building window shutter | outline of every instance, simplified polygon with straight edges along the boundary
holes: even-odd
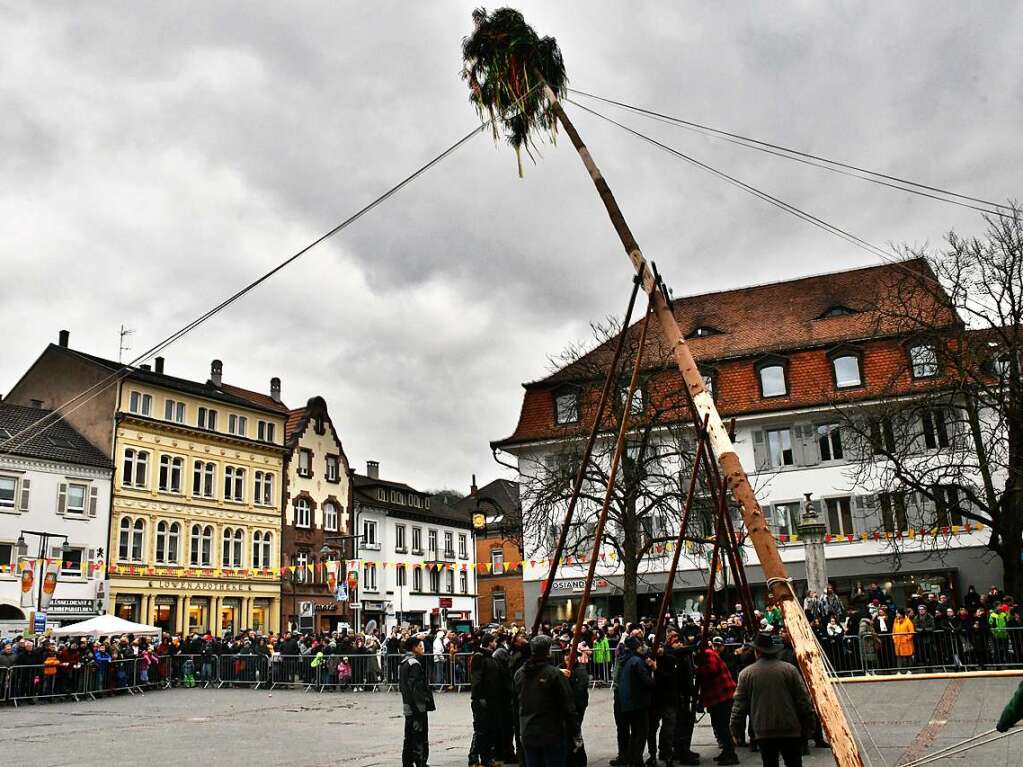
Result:
[[[770,469],[770,456],[767,445],[764,430],[754,430],[752,433],[755,466],[757,471],[764,471]]]
[[[20,485],[20,512],[27,512],[29,509],[30,483],[30,479],[26,478],[22,478]]]
[[[820,463],[820,457],[815,424],[805,423],[793,425],[793,440],[795,453],[794,460],[796,465],[805,466],[813,466]]]
[[[63,515],[66,509],[67,487],[67,483],[59,483],[58,488],[58,492],[57,507],[56,511],[58,515]]]
[[[90,579],[95,577],[95,571],[94,564],[96,560],[96,549],[91,548],[87,550],[88,560],[87,564],[83,562],[83,567],[85,567],[85,574]]]
[[[873,494],[854,495],[855,523],[855,527],[861,532],[873,532],[881,529],[881,521],[877,496]]]
[[[98,497],[98,487],[94,486],[90,488],[90,492],[88,512],[90,517],[97,517]]]

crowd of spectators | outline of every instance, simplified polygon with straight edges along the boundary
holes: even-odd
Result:
[[[412,635],[423,637],[430,683],[437,689],[465,689],[470,683],[470,657],[479,650],[482,629],[469,632],[408,627],[383,631],[287,632],[265,635],[250,630],[222,638],[209,633],[153,638],[126,636],[95,639],[16,638],[0,642],[0,688],[8,698],[25,699],[104,693],[160,684],[305,685],[325,690],[368,691],[396,684],[403,643]],[[878,584],[872,583],[843,599],[830,586],[823,595],[809,592],[801,603],[827,656],[838,673],[874,673],[881,670],[903,673],[924,670],[998,667],[1023,663],[1023,621],[1017,600],[994,587],[982,594],[971,585],[958,604],[945,592],[917,593],[898,606]],[[711,614],[705,637],[720,649],[722,659],[734,670],[750,636],[760,631],[781,633],[783,622],[780,608],[771,603],[747,617],[738,603],[730,613]],[[627,632],[623,618],[603,618],[584,621],[579,643],[592,684],[611,683],[619,642]],[[551,637],[554,658],[569,648],[573,626],[566,623],[542,623],[541,632]],[[488,626],[487,631],[509,646],[530,639],[524,626]],[[703,635],[702,615],[678,614],[670,621],[681,634],[693,637]],[[651,619],[636,623],[649,635],[654,627]]]

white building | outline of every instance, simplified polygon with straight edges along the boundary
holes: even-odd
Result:
[[[23,633],[35,608],[21,606],[18,558],[35,561],[36,599],[41,581],[40,557],[61,562],[58,582],[47,612],[47,626],[55,627],[104,613],[105,549],[109,522],[112,464],[107,457],[63,420],[46,421],[54,425],[27,439],[17,436],[51,411],[0,403],[0,633]]]
[[[735,447],[772,528],[788,573],[801,589],[805,578],[804,549],[796,528],[804,495],[810,493],[827,529],[826,554],[828,577],[843,598],[851,599],[859,585],[877,584],[900,604],[917,589],[948,591],[955,601],[972,583],[981,590],[1001,580],[1000,566],[987,549],[988,529],[969,520],[961,485],[934,484],[929,498],[918,492],[870,486],[856,477],[863,455],[853,455],[854,441],[843,424],[843,412],[870,413],[882,400],[949,388],[950,380],[942,368],[935,337],[901,335],[878,308],[903,270],[927,268],[920,262],[906,262],[676,300],[674,312],[726,422],[735,417]],[[517,459],[524,517],[529,520],[537,490],[552,473],[575,474],[569,467],[583,448],[603,380],[594,380],[594,370],[609,363],[610,353],[604,346],[541,381],[526,384],[519,424],[512,435],[491,445]],[[677,442],[682,383],[676,370],[657,356],[665,348],[658,329],[651,328],[643,380],[633,406],[636,429],[630,437],[630,451],[648,425],[651,429],[649,452]],[[916,431],[907,450],[939,463],[962,421],[953,406],[914,413]],[[533,617],[555,536],[527,524],[523,573],[527,621]],[[604,544],[590,606],[596,616],[622,612],[622,567],[614,545]],[[672,586],[675,610],[698,608],[705,598],[708,570],[705,551],[686,552]],[[638,614],[653,615],[665,585],[672,547],[659,544],[639,563]],[[587,565],[570,557],[557,570],[546,618],[573,618]],[[676,537],[680,502],[657,510],[644,534],[665,541]],[[754,549],[743,548],[747,575],[759,602],[767,589]],[[593,504],[582,503],[573,524],[582,540],[596,518]],[[655,474],[678,481],[677,467],[668,459]],[[556,506],[549,511],[553,526],[564,523],[564,507]],[[613,434],[598,441],[605,466]],[[877,416],[878,439],[885,439],[883,416]],[[611,541],[621,534],[611,526]]]
[[[357,541],[357,558],[361,563],[356,605],[360,607],[357,622],[361,628],[370,619],[387,628],[403,624],[432,628],[451,627],[475,622],[476,610],[475,549],[470,518],[439,502],[434,504],[430,496],[405,484],[380,479],[378,462],[368,461],[366,476],[354,475],[354,533],[360,536]]]

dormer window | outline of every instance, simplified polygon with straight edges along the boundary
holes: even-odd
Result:
[[[862,354],[859,349],[843,346],[829,353],[829,358],[831,362],[834,382],[837,389],[857,388],[863,385],[862,362]]]
[[[700,372],[706,391],[711,394],[712,398],[716,396],[716,371],[705,368],[700,368]]]
[[[935,377],[938,373],[938,364],[937,349],[934,343],[916,343],[908,348],[908,352],[912,378],[918,379]]]
[[[766,398],[786,396],[788,392],[787,383],[787,361],[782,358],[770,357],[762,360],[756,365],[756,369],[762,397]]]
[[[637,386],[632,395],[631,406],[629,411],[631,416],[641,415],[645,409],[645,403],[644,394],[642,386]],[[629,395],[628,386],[622,386],[620,393],[620,399],[623,410]]]
[[[579,391],[574,388],[569,389],[562,389],[555,393],[555,414],[556,422],[558,425],[575,423],[579,421]]]
[[[691,330],[687,337],[688,339],[705,337],[722,334],[724,332],[715,327],[707,325],[700,325]]]
[[[836,317],[858,314],[859,312],[856,310],[844,305],[833,305],[823,312],[817,319],[826,319]]]

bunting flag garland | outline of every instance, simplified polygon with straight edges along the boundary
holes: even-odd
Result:
[[[297,575],[298,569],[304,569],[309,575],[327,580],[332,572],[337,579],[342,562],[330,561],[260,568],[222,568],[173,565],[169,566],[146,564],[108,564],[100,560],[86,563],[59,563],[58,559],[20,559],[18,565],[0,564],[0,573],[12,573],[35,568],[41,561],[44,565],[63,564],[65,570],[78,566],[91,576],[104,570],[112,575],[148,576],[185,578],[270,579]],[[417,569],[440,572],[475,572],[488,575],[509,575],[518,573],[525,569],[548,569],[551,559],[535,558],[526,560],[498,562],[411,562],[395,560],[346,560],[348,580],[354,580],[364,564],[372,564],[385,569]],[[825,544],[849,543],[886,540],[948,537],[983,531],[986,526],[982,523],[964,520],[964,524],[929,528],[913,528],[903,531],[878,531],[849,534],[825,534]],[[673,552],[676,544],[670,541],[651,547],[649,558],[663,557]],[[561,565],[585,566],[589,564],[589,556],[572,555],[561,558]],[[779,534],[774,537],[779,545],[802,544],[799,534]],[[599,554],[600,562],[616,564],[619,558],[615,549]],[[697,550],[698,542],[686,541],[686,552],[692,554]]]

